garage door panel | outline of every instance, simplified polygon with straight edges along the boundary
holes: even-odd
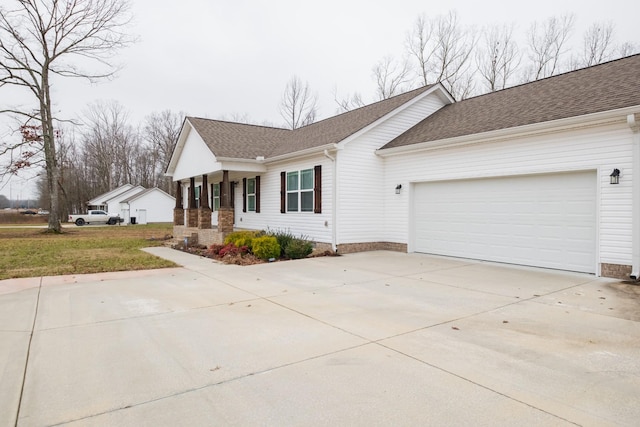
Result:
[[[414,209],[415,251],[421,252],[588,272],[595,272],[596,225],[596,172],[536,175],[416,184],[414,188]]]

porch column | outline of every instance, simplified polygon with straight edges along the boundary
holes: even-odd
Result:
[[[220,204],[220,208],[218,212],[218,230],[223,233],[228,233],[233,232],[234,210],[231,205],[231,183],[230,183],[228,170],[223,170],[223,178],[221,187]]]
[[[202,176],[202,189],[200,197],[200,207],[198,210],[198,229],[211,229],[211,220],[212,212],[209,204],[208,189],[208,178],[206,174]]]
[[[198,227],[198,210],[196,206],[195,187],[195,178],[191,176],[190,181],[189,196],[189,200],[187,212],[187,227]]]
[[[176,204],[174,210],[174,216],[173,225],[179,225],[184,226],[184,212],[182,194],[182,184],[179,180],[176,184]]]

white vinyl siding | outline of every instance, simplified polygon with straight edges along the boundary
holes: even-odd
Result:
[[[200,176],[211,171],[212,165],[216,163],[216,159],[214,155],[202,139],[195,130],[191,129],[188,136],[173,175],[173,180],[181,180],[196,176]]]
[[[331,227],[332,191],[331,177],[332,163],[325,155],[320,154],[301,160],[295,160],[270,164],[267,172],[261,173],[260,178],[260,215],[255,215],[242,212],[242,191],[236,191],[235,196],[235,226],[240,229],[273,230],[287,230],[296,235],[305,235],[311,240],[319,242],[331,243]],[[280,213],[280,171],[292,171],[311,170],[311,189],[313,189],[313,167],[320,164],[323,168],[322,179],[322,213],[318,214],[313,213],[313,191],[311,191],[312,197],[312,208],[311,212],[297,213],[293,212],[284,214]],[[233,176],[232,180],[242,182],[242,176]]]
[[[612,125],[604,127],[551,133],[502,141],[451,147],[387,157],[385,188],[401,183],[408,185],[412,183],[518,175],[593,170],[597,171],[598,223],[598,249],[596,256],[599,263],[631,264],[631,207],[632,157],[631,153],[632,133],[626,125]],[[385,207],[385,240],[409,244],[409,251],[413,250],[409,236],[413,233],[410,222],[411,191],[404,191],[404,185],[402,193],[398,196],[391,191],[386,194]],[[609,182],[609,175],[614,168],[622,170],[620,184],[612,186]]]
[[[389,241],[384,234],[385,196],[388,192],[395,193],[396,182],[391,185],[385,181],[385,161],[374,152],[443,106],[443,102],[433,94],[418,101],[410,107],[402,111],[345,145],[344,149],[338,152],[338,202],[339,206],[338,219],[338,243],[347,243]]]
[[[140,212],[145,211],[147,223],[171,223],[173,220],[173,210],[175,206],[175,199],[159,189],[155,189],[152,191],[148,192],[133,200],[129,203],[130,211],[128,215],[140,218]]]

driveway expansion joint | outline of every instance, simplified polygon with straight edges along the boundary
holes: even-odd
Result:
[[[40,297],[42,286],[42,278],[40,278],[36,300],[33,319],[28,343],[23,373],[19,396],[18,402],[18,406],[16,410],[15,422],[14,426],[17,427],[19,422],[22,403],[23,398],[25,389],[25,385],[28,372],[29,362],[31,353],[31,349],[39,307]]]

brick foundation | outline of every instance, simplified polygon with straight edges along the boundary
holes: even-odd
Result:
[[[629,280],[629,276],[632,271],[632,266],[628,265],[609,264],[603,263],[600,265],[601,269],[600,276],[619,279],[625,280]]]
[[[173,224],[177,226],[183,226],[184,224],[184,209],[180,208],[175,208],[174,211],[173,220]]]
[[[198,228],[201,229],[211,229],[212,227],[211,220],[212,216],[212,212],[211,209],[207,208],[201,208],[199,209],[198,210]]]
[[[233,232],[234,214],[234,208],[227,208],[221,207],[218,211],[218,231],[222,233],[228,233]]]
[[[173,230],[174,240],[175,244],[183,244],[186,237],[189,244],[198,244],[208,246],[212,244],[222,244],[224,239],[224,234],[214,228],[206,229],[199,229],[194,227],[178,226],[174,226]]]
[[[194,208],[191,208],[187,209],[187,222],[186,226],[195,228],[198,227],[198,209]]]
[[[400,243],[384,242],[367,242],[365,243],[360,243],[342,244],[338,245],[337,250],[338,254],[344,254],[360,252],[383,250],[400,252],[407,253],[407,244]]]

